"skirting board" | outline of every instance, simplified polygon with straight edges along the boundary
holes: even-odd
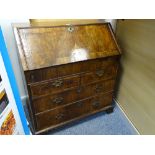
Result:
[[[138,130],[134,125],[130,119],[129,119],[127,115],[124,111],[123,108],[115,98],[113,99],[114,101],[122,112],[129,122],[133,128],[134,128],[138,135],[140,135],[139,131]]]

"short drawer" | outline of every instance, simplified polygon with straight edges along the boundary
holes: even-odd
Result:
[[[26,80],[28,84],[39,82],[54,79],[52,78],[57,78],[57,72],[56,67],[48,67],[50,68],[36,69],[38,70],[26,71],[24,72]]]
[[[81,73],[82,72],[92,72],[107,68],[108,67],[114,65],[116,65],[118,63],[117,58],[118,57],[111,57],[107,58],[103,58],[101,59],[90,60],[83,62],[82,67]]]
[[[41,114],[36,115],[37,126],[37,130],[41,130],[46,128],[49,127],[53,127],[57,126],[62,123],[66,123],[64,122],[75,120],[77,117],[77,119],[85,115],[86,115],[99,111],[108,106],[111,105],[112,99],[112,93],[111,93],[104,95],[102,94],[98,96],[96,96],[83,100],[77,102],[66,106],[49,111]]]
[[[78,76],[70,76],[72,77],[60,78],[46,82],[41,82],[43,83],[29,85],[31,92],[32,97],[37,97],[43,95],[51,94],[61,92],[67,89],[68,89],[79,86],[80,81],[80,77]]]
[[[34,106],[35,113],[39,113],[42,112],[65,105],[70,103],[75,102],[82,99],[102,93],[107,92],[112,92],[113,90],[115,81],[113,80],[110,80],[106,81],[101,81],[97,83],[92,84],[84,87],[77,87],[73,89],[65,91],[60,93],[47,95],[46,96],[34,99],[33,99],[32,103]]]
[[[86,84],[94,82],[108,79],[115,78],[117,74],[117,63],[116,65],[112,65],[107,67],[102,67],[102,68],[92,72],[88,72],[84,74],[81,75],[81,84],[84,85],[88,85]]]
[[[77,74],[85,72],[89,72],[98,70],[104,68],[108,66],[116,63],[115,58],[107,58],[103,59],[100,59],[88,60],[80,62],[73,63],[57,66],[57,69],[58,77],[66,76],[74,74]]]

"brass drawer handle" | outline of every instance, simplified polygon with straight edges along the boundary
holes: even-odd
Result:
[[[57,115],[54,117],[58,120],[61,120],[64,116],[64,114],[62,113]]]
[[[97,72],[96,70],[96,74],[98,77],[102,77],[104,75],[105,71],[103,70],[98,70]]]
[[[68,30],[69,32],[73,32],[74,31],[74,27],[70,26],[69,25]]]
[[[63,102],[64,98],[62,97],[55,97],[57,98],[53,99],[53,103],[54,103],[58,104]]]
[[[57,79],[59,80],[55,80],[52,84],[53,86],[58,87],[62,86],[63,84],[63,80],[61,79]]]
[[[94,101],[92,104],[93,107],[95,108],[99,107],[100,103],[99,101]]]

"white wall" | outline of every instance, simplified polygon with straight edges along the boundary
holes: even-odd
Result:
[[[12,65],[15,75],[17,83],[19,89],[20,95],[23,101],[26,101],[24,100],[26,96],[26,91],[25,91],[23,82],[21,69],[19,63],[18,57],[17,54],[18,50],[16,44],[16,43],[13,32],[12,25],[10,24],[14,23],[18,23],[29,22],[29,20],[27,19],[6,19],[4,20],[0,19],[0,23],[4,37],[6,45],[8,50]],[[115,30],[116,20],[110,19],[105,20],[111,23],[114,30]]]
[[[11,25],[12,23],[23,22],[29,22],[29,20],[27,19],[10,19],[12,20],[8,19],[0,19],[0,24],[3,34],[5,41],[8,51],[11,61],[12,65],[15,75],[16,79],[20,94],[20,95],[22,99],[25,95],[26,94],[25,91],[22,78],[21,73],[21,67],[20,69],[17,53],[17,48],[16,43],[13,32],[12,25]]]

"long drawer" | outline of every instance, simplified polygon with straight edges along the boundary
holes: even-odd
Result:
[[[60,93],[49,95],[35,99],[34,98],[33,102],[35,113],[45,112],[44,111],[59,107],[60,106],[73,102],[86,98],[90,97],[91,96],[96,95],[100,93],[113,91],[114,87],[115,80],[111,79],[113,80],[101,81],[87,86],[77,87],[73,89],[65,91],[64,91]]]
[[[76,87],[80,85],[80,76],[76,76],[78,75],[74,76],[68,77],[56,79],[46,82],[43,82],[39,84],[29,85],[32,97],[38,97],[42,95],[45,95],[53,93],[58,93],[67,89],[70,89]]]
[[[50,127],[55,128],[53,127],[60,125],[58,124],[64,123],[73,119],[81,117],[82,115],[86,115],[90,113],[90,114],[94,112],[94,111],[96,112],[104,108],[109,105],[111,105],[112,99],[112,93],[110,93],[105,95],[103,94],[82,100],[72,104],[64,106],[64,107],[57,108],[53,110],[40,114],[36,115],[37,129],[38,131]]]
[[[26,80],[28,84],[40,82],[53,79],[54,78],[64,77],[65,76],[77,74],[85,72],[93,72],[98,70],[103,69],[111,65],[113,65],[117,64],[117,57],[110,57],[108,58],[99,59],[93,60],[88,60],[86,61],[73,63],[61,65],[49,67],[47,68],[40,69],[29,71],[25,71],[25,74]]]

